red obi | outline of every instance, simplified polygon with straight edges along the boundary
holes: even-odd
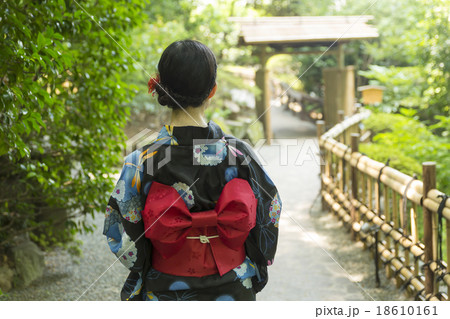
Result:
[[[243,179],[235,178],[226,184],[213,210],[197,212],[190,212],[180,195],[173,187],[153,182],[150,188],[142,215],[146,231],[145,236],[150,239],[154,248],[152,255],[152,267],[161,272],[181,276],[201,277],[219,272],[221,276],[241,264],[245,258],[245,252],[244,243],[250,231],[256,224],[256,210],[257,202],[249,183]]]

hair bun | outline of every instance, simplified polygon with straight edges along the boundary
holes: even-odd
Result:
[[[165,87],[164,89],[161,83],[155,88],[157,95],[158,93],[158,103],[163,106],[169,106],[169,104],[171,101],[172,100],[167,93],[167,91]]]
[[[155,88],[158,98],[158,102],[171,108],[177,108],[190,106],[195,107],[201,106],[208,97],[215,84],[217,69],[216,59],[213,52],[203,44],[197,41],[191,40],[175,41],[165,49],[158,64],[158,70],[160,78],[160,82]]]
[[[208,96],[204,94],[203,96],[197,97],[184,96],[176,93],[171,90],[166,86],[161,83],[155,88],[158,95],[158,100],[159,104],[163,106],[167,106],[171,108],[176,108],[185,107],[193,105],[197,106],[201,104]]]

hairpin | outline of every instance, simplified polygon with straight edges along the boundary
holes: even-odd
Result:
[[[152,96],[154,96],[156,92],[155,90],[157,85],[159,85],[160,81],[160,78],[158,73],[155,77],[151,77],[149,81],[148,82],[148,93],[152,93]]]

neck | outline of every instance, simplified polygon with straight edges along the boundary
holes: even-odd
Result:
[[[205,117],[204,118],[205,105],[197,107],[187,107],[183,109],[173,109],[171,115],[170,125],[175,126],[197,126],[206,127],[207,123]]]

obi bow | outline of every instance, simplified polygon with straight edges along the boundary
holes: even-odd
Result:
[[[231,253],[242,250],[250,230],[256,225],[256,206],[257,202],[253,192],[248,182],[242,179],[234,178],[225,185],[214,209],[198,212],[190,212],[181,196],[173,187],[155,182],[151,185],[142,214],[145,228],[145,236],[151,240],[153,246],[164,259],[170,258],[182,249],[187,240],[196,239],[200,245],[208,244],[211,246],[212,254],[219,270],[222,274],[219,259],[227,259],[227,251]]]

